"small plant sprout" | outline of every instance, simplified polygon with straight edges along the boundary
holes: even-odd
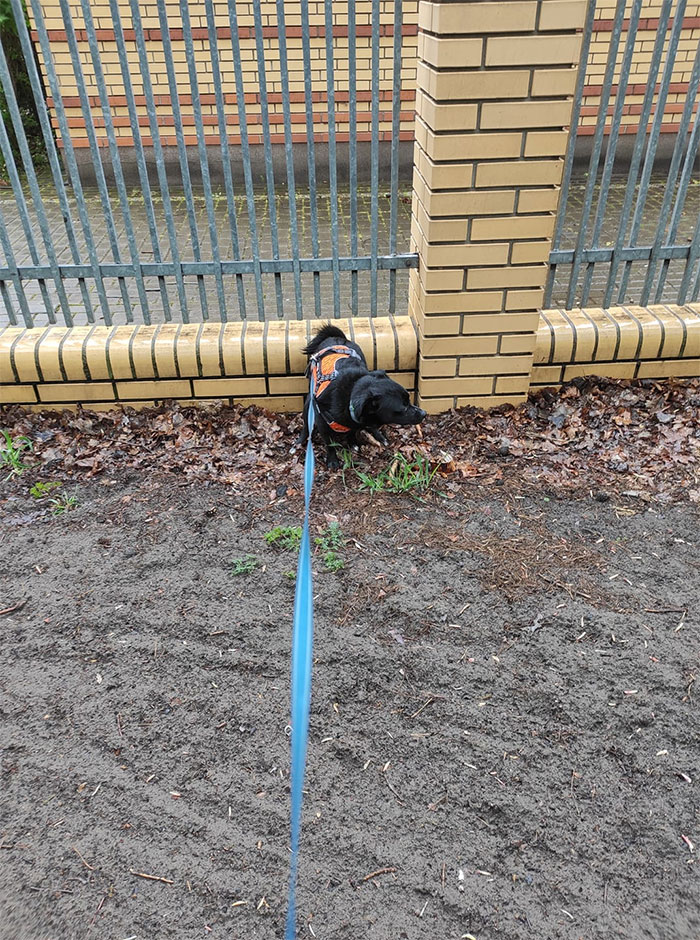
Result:
[[[55,496],[49,497],[48,502],[52,505],[51,513],[56,516],[62,515],[68,511],[76,508],[78,504],[76,496],[68,495],[65,491]]]
[[[30,495],[35,499],[41,499],[46,497],[55,488],[60,487],[60,483],[56,481],[47,483],[37,481],[30,489]]]
[[[300,547],[302,535],[302,528],[289,526],[275,526],[271,531],[267,532],[264,536],[265,541],[270,545],[285,551],[298,552]]]
[[[233,559],[231,573],[234,576],[248,575],[254,571],[258,564],[257,558],[253,554],[248,554],[243,558]]]
[[[423,491],[429,489],[432,484],[438,468],[431,469],[429,460],[425,455],[417,454],[410,461],[404,454],[396,453],[390,462],[387,468],[374,475],[355,469],[360,482],[360,489],[366,489],[372,493],[385,491],[392,493],[403,493],[415,490]]]
[[[0,467],[4,467],[9,469],[9,475],[18,475],[27,468],[22,459],[22,454],[26,451],[31,451],[33,448],[32,442],[25,436],[20,436],[16,438],[12,438],[11,434],[5,429],[0,432],[5,443],[0,443]]]
[[[339,556],[338,551],[344,547],[345,543],[339,523],[335,522],[331,522],[326,529],[322,530],[319,535],[315,540],[316,545],[320,548],[326,570],[331,571],[337,571],[342,570],[345,566],[343,559]]]

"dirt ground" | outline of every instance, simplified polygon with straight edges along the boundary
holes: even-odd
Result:
[[[697,697],[700,560],[698,474],[700,391],[688,385],[680,396],[656,387],[632,392],[624,386],[582,389],[587,408],[559,423],[562,397],[509,416],[453,416],[426,422],[421,446],[441,469],[424,495],[359,492],[357,477],[319,471],[314,497],[313,534],[337,520],[343,532],[342,570],[327,572],[320,550],[315,556],[316,640],[299,893],[300,937],[393,940],[595,940],[696,940],[700,935],[700,721]],[[26,471],[0,484],[0,680],[2,792],[0,803],[0,939],[7,940],[282,938],[289,862],[289,661],[295,556],[268,545],[263,536],[276,526],[301,524],[300,459],[287,454],[294,422],[258,413],[180,414],[166,409],[120,421],[102,416],[28,416],[13,408],[0,417],[0,425],[35,442]],[[617,439],[574,456],[595,399],[633,417],[615,425]],[[39,480],[60,482],[78,505],[58,515],[28,491]],[[674,428],[677,460],[637,427],[642,410],[662,436]],[[192,429],[174,449],[153,430],[166,425]],[[219,441],[222,461],[194,477],[186,468],[206,465]],[[626,469],[604,475],[599,463],[609,451]],[[235,562],[251,555],[257,564],[251,572],[235,575]],[[568,444],[548,445],[571,424],[579,428]],[[370,452],[366,467],[378,467],[387,456]],[[479,444],[466,433],[477,426],[486,437]],[[391,438],[405,448],[415,430]],[[634,460],[650,469],[642,485]],[[652,451],[668,472],[653,471]],[[662,411],[649,401],[665,395]]]

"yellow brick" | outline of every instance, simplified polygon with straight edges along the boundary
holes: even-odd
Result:
[[[421,226],[425,228],[429,226],[430,236],[431,243],[465,241],[467,233],[467,219],[445,220],[430,220],[424,209],[420,203],[417,212],[417,218]]]
[[[485,193],[475,192],[463,192],[430,194],[426,210],[431,217],[452,216],[466,216],[500,214],[511,211],[514,203],[515,195],[512,191],[500,191],[496,190]],[[508,166],[519,166],[520,164],[512,163]],[[503,179],[507,178],[504,172]]]
[[[564,381],[568,381],[576,377],[593,375],[611,378],[634,378],[637,365],[635,362],[614,362],[612,363],[599,363],[575,364],[566,366],[564,373]]]
[[[253,406],[261,407],[273,412],[298,412],[302,410],[303,406],[303,396],[269,396],[267,397],[258,397],[235,399],[235,403],[244,407]]]
[[[39,400],[43,402],[75,402],[102,401],[114,398],[112,384],[95,382],[87,383],[71,383],[63,382],[37,385]]]
[[[566,127],[570,120],[572,107],[571,102],[567,101],[488,102],[482,105],[480,124],[481,130],[496,129],[507,129],[539,127]]]
[[[512,376],[499,376],[496,380],[495,391],[497,394],[518,393],[525,395],[529,387],[529,373],[528,375]]]
[[[441,294],[427,294],[424,301],[424,309],[428,319],[439,319],[429,315],[437,313],[465,313],[496,312],[502,310],[502,291],[484,291],[480,292],[465,292]],[[449,318],[438,318],[447,320]]]
[[[481,358],[464,358],[460,360],[459,372],[460,376],[469,375],[485,375],[515,373],[528,373],[532,363],[532,357],[528,355],[518,356],[499,356],[495,355]]]
[[[444,338],[425,338],[421,344],[421,355],[425,358],[439,357],[444,356],[495,355],[498,345],[498,339],[497,335],[479,336],[470,335]]]
[[[504,264],[508,261],[509,244],[499,244],[477,245],[468,244],[460,245],[429,245],[424,249],[423,260],[430,267],[450,267],[475,265]]]
[[[161,325],[155,340],[153,347],[157,370],[159,378],[171,378],[176,377],[177,373],[175,365],[175,340],[177,333],[177,324],[171,323]]]
[[[438,377],[455,376],[457,368],[457,360],[454,358],[436,359],[420,357],[419,374],[427,378]]]
[[[434,163],[424,152],[418,149],[416,153],[416,166],[425,181],[430,191],[464,189],[471,187],[473,174],[473,165],[469,163],[439,164]]]
[[[143,381],[117,382],[117,391],[119,399],[126,400],[149,399],[192,398],[192,391],[189,380],[167,380],[157,381]]]
[[[107,341],[114,328],[97,326],[85,343],[84,349],[89,373],[92,381],[110,379],[110,374],[107,362]]]
[[[470,238],[475,241],[486,241],[506,238],[517,239],[551,238],[555,221],[555,215],[540,215],[526,216],[522,215],[514,217],[473,219]]]
[[[547,97],[568,96],[574,94],[577,74],[577,68],[571,68],[548,69],[538,69],[534,71],[532,80],[531,93],[532,97]]]
[[[66,331],[61,348],[61,358],[66,376],[68,381],[84,381],[90,377],[85,372],[82,355],[83,343],[91,328],[87,326],[73,327]]]
[[[667,360],[656,362],[644,362],[640,363],[637,375],[641,378],[684,377],[688,377],[697,378],[700,374],[700,358],[694,359]]]
[[[541,385],[545,386],[560,385],[562,381],[562,366],[534,366],[531,375],[531,383],[534,385]]]
[[[471,269],[467,272],[467,288],[474,289],[504,287],[522,287],[543,285],[546,279],[548,268],[547,264],[515,267]]]
[[[455,270],[441,270],[425,270],[421,271],[421,280],[426,291],[440,291],[461,290],[463,286],[464,273],[461,269]]]
[[[519,157],[521,152],[522,133],[497,133],[481,134],[472,132],[461,134],[435,134],[427,128],[425,148],[427,154],[435,161],[492,159],[497,158]]]
[[[563,156],[566,151],[568,136],[568,131],[535,131],[527,133],[524,154],[525,157],[557,156]]]
[[[510,186],[533,185],[558,185],[561,180],[563,165],[563,160],[532,160],[528,161],[519,161],[484,163],[477,166],[476,173],[476,187],[512,185]]]
[[[515,310],[522,311],[535,309],[539,309],[542,305],[544,294],[543,288],[533,290],[509,290],[506,295],[505,310],[510,311]]]
[[[438,68],[458,68],[477,67],[481,66],[482,52],[482,38],[451,39],[423,34],[419,37],[418,56],[426,62]],[[418,69],[418,80],[421,87],[429,87],[424,83],[430,80],[420,71],[423,63],[419,62]]]
[[[522,190],[519,195],[518,202],[518,213],[528,213],[554,211],[558,208],[560,192],[558,188],[550,188],[539,190]]]
[[[442,413],[449,410],[455,406],[455,399],[443,397],[439,398],[424,398],[419,395],[417,402],[419,406],[424,409],[427,413],[433,415]]]
[[[517,405],[521,403],[525,400],[525,394],[511,394],[509,395],[496,395],[482,396],[460,397],[457,400],[457,407],[471,407],[481,409],[487,409],[499,407],[506,404]]]
[[[485,377],[453,378],[442,378],[424,379],[420,377],[418,389],[421,397],[456,395],[487,395],[492,391],[493,383],[493,378],[489,375]]]
[[[36,366],[36,345],[44,330],[27,330],[14,341],[13,358],[20,382],[35,382],[40,378]]]
[[[209,379],[193,380],[194,397],[225,397],[266,394],[265,378],[210,378]]]
[[[584,23],[587,4],[586,0],[543,0],[541,7],[540,16],[538,27],[540,31],[575,29],[582,28]],[[651,16],[648,12],[644,15]]]
[[[241,323],[229,323],[224,326],[222,342],[225,375],[234,376],[243,374],[242,351]]]
[[[512,264],[526,264],[544,262],[548,260],[550,252],[551,242],[548,240],[544,241],[539,241],[519,242],[514,244],[512,250],[510,259]]]
[[[416,101],[416,112],[421,118],[427,127],[435,131],[448,131],[452,130],[463,131],[471,130],[476,127],[478,108],[476,104],[438,104],[419,90]]]
[[[134,327],[117,327],[107,339],[107,352],[114,379],[125,379],[133,377],[130,354],[130,345],[134,331]],[[91,374],[95,377],[91,368]]]
[[[488,315],[468,315],[464,317],[462,330],[463,334],[476,333],[498,333],[524,331],[533,331],[537,329],[539,322],[539,312],[529,313],[500,313]]]
[[[421,331],[425,336],[438,335],[455,335],[459,333],[462,319],[458,316],[442,316],[429,314],[422,317],[421,327]],[[430,300],[433,296],[437,297],[453,295],[426,295],[426,301]]]
[[[446,33],[488,33],[493,31],[496,23],[498,32],[527,31],[535,28],[536,4],[530,0],[519,2],[511,2],[504,0],[504,2],[490,2],[451,4],[445,3],[435,4],[431,3],[432,13],[429,20],[430,26],[425,27],[433,32]]]
[[[524,334],[505,335],[501,337],[499,353],[503,354],[526,353],[530,354],[534,353],[537,337],[536,333],[532,332]]]
[[[559,64],[573,64],[578,62],[581,42],[581,37],[577,35],[565,36],[491,37],[487,39],[486,58],[486,66],[554,65]]]
[[[260,322],[248,322],[243,341],[245,354],[245,371],[249,374],[259,375],[265,372],[263,345],[264,324]]]
[[[462,101],[472,99],[480,101],[498,98],[525,98],[528,93],[530,81],[530,70],[488,71],[462,71],[439,72],[422,62],[418,68],[418,79],[420,87],[425,89],[435,101]],[[459,61],[454,63],[455,68],[468,66],[468,62]],[[471,42],[474,40],[441,40],[441,42]]]
[[[37,397],[33,387],[30,385],[18,385],[0,385],[0,404],[15,404],[32,403],[37,401]]]
[[[205,324],[200,336],[198,350],[202,376],[220,376],[222,372],[222,355],[223,351],[221,347],[222,333],[222,328],[220,324]]]
[[[543,361],[548,361],[562,363],[572,362],[574,348],[575,334],[570,322],[560,310],[549,310],[543,313],[543,320],[549,330],[543,330],[544,342],[541,352],[545,357]],[[549,331],[549,338],[546,337]]]
[[[147,379],[155,376],[151,347],[155,326],[138,326],[133,329],[130,339],[134,372],[137,378]]]

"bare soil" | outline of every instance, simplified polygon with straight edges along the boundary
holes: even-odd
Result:
[[[697,698],[700,552],[696,449],[700,431],[692,412],[684,460],[645,483],[599,472],[602,448],[554,487],[565,448],[541,448],[536,459],[548,485],[538,485],[533,469],[534,418],[454,416],[426,423],[422,447],[443,470],[425,495],[359,492],[356,476],[319,472],[314,497],[314,534],[337,520],[345,538],[342,571],[326,572],[320,552],[315,555],[316,645],[299,894],[300,936],[339,940],[458,940],[694,939],[699,938],[700,722]],[[0,939],[5,940],[276,938],[283,936],[288,871],[289,663],[295,556],[268,546],[263,536],[275,526],[301,523],[300,460],[286,455],[294,424],[256,411],[209,416],[212,436],[224,447],[221,463],[199,478],[185,468],[205,464],[201,439],[184,464],[171,448],[124,445],[124,426],[101,416],[28,416],[13,408],[0,424],[35,441],[29,469],[0,485],[0,754]],[[58,516],[28,492],[36,480],[59,482],[78,505]],[[500,429],[482,449],[465,437],[464,423],[511,422],[507,447]],[[147,442],[174,413],[167,409],[128,418]],[[662,430],[688,423],[688,397],[672,416],[656,422]],[[234,575],[234,562],[252,554],[257,563],[250,574]],[[100,428],[98,462],[80,455]],[[200,429],[205,418],[193,411],[174,423]],[[640,439],[634,452],[642,463],[657,443]],[[386,464],[386,456],[369,453],[367,469]],[[517,440],[512,422],[528,430]],[[411,436],[393,436],[402,449]]]

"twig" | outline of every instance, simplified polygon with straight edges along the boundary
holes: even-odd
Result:
[[[149,880],[161,882],[167,884],[174,884],[173,880],[164,877],[156,876],[136,871],[132,869],[129,869],[129,872],[133,875]]]
[[[411,719],[415,718],[419,714],[435,700],[434,697],[430,697],[419,709],[410,716]]]
[[[94,867],[89,864],[78,850],[74,847],[72,847],[74,851],[88,870],[93,871],[95,870]]]
[[[13,606],[0,610],[0,615],[5,615],[14,612],[23,608],[27,602],[27,598],[19,603]]]
[[[361,879],[361,882],[366,882],[374,878],[384,874],[393,873],[397,871],[396,867],[385,867],[378,870],[372,872],[367,875]]]
[[[388,787],[395,796],[401,805],[404,805],[404,801],[392,785],[387,778],[386,781]]]
[[[687,608],[681,607],[669,607],[667,608],[661,608],[655,609],[645,608],[644,611],[651,613],[663,613],[680,612],[687,613]]]

